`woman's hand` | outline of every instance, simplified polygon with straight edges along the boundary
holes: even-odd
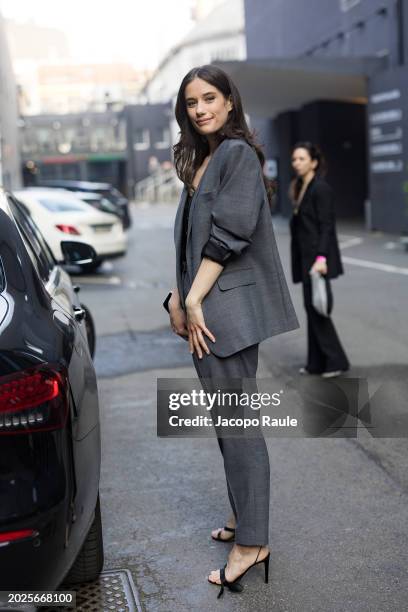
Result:
[[[170,321],[173,332],[187,340],[189,336],[187,326],[187,318],[185,313],[180,304],[179,296],[177,291],[173,291],[172,295],[169,301]]]
[[[317,272],[323,275],[327,275],[327,265],[326,261],[320,260],[316,260],[313,265],[311,269],[312,272]]]
[[[210,355],[210,351],[205,341],[203,333],[215,343],[215,338],[211,332],[208,329],[205,324],[201,303],[187,296],[186,300],[188,337],[190,352],[193,354],[195,350],[200,360],[203,355],[203,350]]]

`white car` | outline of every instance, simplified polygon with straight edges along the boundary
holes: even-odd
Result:
[[[63,261],[63,256],[60,245],[62,240],[78,241],[90,244],[96,251],[98,258],[91,268],[95,269],[106,259],[117,257],[125,254],[127,249],[127,239],[121,221],[117,216],[98,210],[81,200],[73,194],[63,190],[40,188],[27,188],[13,192],[16,198],[24,204],[39,227],[50,247],[57,261]]]

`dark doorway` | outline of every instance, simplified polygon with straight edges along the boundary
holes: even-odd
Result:
[[[325,156],[328,166],[327,179],[336,194],[336,213],[339,218],[362,221],[364,217],[364,203],[368,196],[366,121],[366,105],[341,102],[319,101],[305,105],[300,111],[283,113],[277,117],[275,124],[275,133],[278,141],[279,161],[278,194],[277,211],[286,216],[290,216],[292,207],[288,197],[289,184],[292,176],[290,156],[292,145],[299,141],[310,141],[320,146]]]
[[[364,203],[368,196],[366,125],[366,105],[341,102],[321,101],[304,106],[299,114],[299,139],[311,140],[320,146],[325,156],[328,166],[327,179],[336,194],[336,212],[338,217],[356,220],[364,220]]]
[[[96,161],[88,162],[88,175],[87,180],[95,182],[107,182],[113,185],[123,193],[126,189],[126,160],[111,160],[107,161]]]

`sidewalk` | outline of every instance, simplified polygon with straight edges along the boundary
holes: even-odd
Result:
[[[218,589],[207,583],[207,572],[223,565],[231,545],[212,542],[210,530],[223,524],[229,511],[221,456],[215,439],[157,439],[156,433],[155,395],[157,377],[187,377],[195,375],[192,368],[159,371],[101,380],[103,451],[101,492],[107,568],[126,567],[131,569],[144,610],[159,612],[211,612],[218,604],[225,610],[247,612],[395,612],[406,608],[408,551],[406,528],[408,517],[408,497],[376,463],[370,460],[352,440],[304,440],[268,439],[271,468],[270,542],[272,558],[270,583],[265,586],[258,568],[251,570],[243,580],[244,590],[241,594],[226,592],[220,603],[216,600]],[[266,373],[261,363],[260,376]]]
[[[243,582],[245,588],[242,594],[226,592],[221,602],[216,599],[218,588],[207,583],[208,571],[224,565],[230,545],[211,541],[210,530],[223,524],[229,511],[222,460],[216,439],[159,439],[156,435],[156,377],[196,377],[188,354],[175,345],[161,302],[174,282],[173,222],[176,206],[160,205],[136,210],[127,259],[117,261],[105,280],[113,273],[120,283],[113,285],[89,285],[83,289],[84,300],[95,315],[98,333],[97,354],[102,426],[102,466],[101,493],[106,555],[105,569],[128,568],[132,573],[146,612],[213,611],[216,605],[226,610],[259,612],[398,612],[406,608],[408,547],[407,523],[408,467],[406,439],[359,440],[333,439],[268,439],[271,471],[270,542],[272,557],[270,584],[263,585],[260,567],[249,571]],[[402,274],[345,263],[345,275],[336,281],[334,321],[352,362],[351,376],[365,377],[373,384],[408,380],[407,354],[408,330],[406,323],[407,283]],[[306,343],[301,288],[290,283],[288,220],[274,219],[280,253],[301,325],[301,329],[262,342],[258,377],[266,376],[289,388],[305,358]],[[345,256],[407,267],[405,253],[383,247],[390,237],[371,236],[340,223],[339,230]],[[405,409],[406,395],[400,405]]]

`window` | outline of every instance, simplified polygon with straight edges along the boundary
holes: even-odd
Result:
[[[111,143],[113,139],[112,128],[109,126],[95,126],[90,134],[90,144],[91,150],[96,151],[109,150]]]
[[[78,203],[67,201],[55,200],[41,197],[37,200],[43,207],[52,212],[86,212],[85,208]]]
[[[358,4],[360,3],[360,0],[340,0],[340,7],[342,12],[347,12],[353,8]]]
[[[134,131],[134,142],[133,146],[135,150],[147,150],[150,146],[150,135],[148,129],[139,128]]]
[[[154,145],[156,149],[162,149],[169,148],[170,144],[170,133],[169,128],[165,127],[161,128],[157,128],[156,131],[156,140],[155,145]]]
[[[126,150],[127,146],[126,137],[126,122],[121,118],[115,126],[115,134],[114,138],[115,138],[114,146],[116,150]]]
[[[21,233],[30,257],[39,275],[45,283],[49,280],[50,274],[56,263],[54,258],[48,246],[34,222],[30,216],[26,207],[20,202],[9,196],[8,197],[8,203]]]

